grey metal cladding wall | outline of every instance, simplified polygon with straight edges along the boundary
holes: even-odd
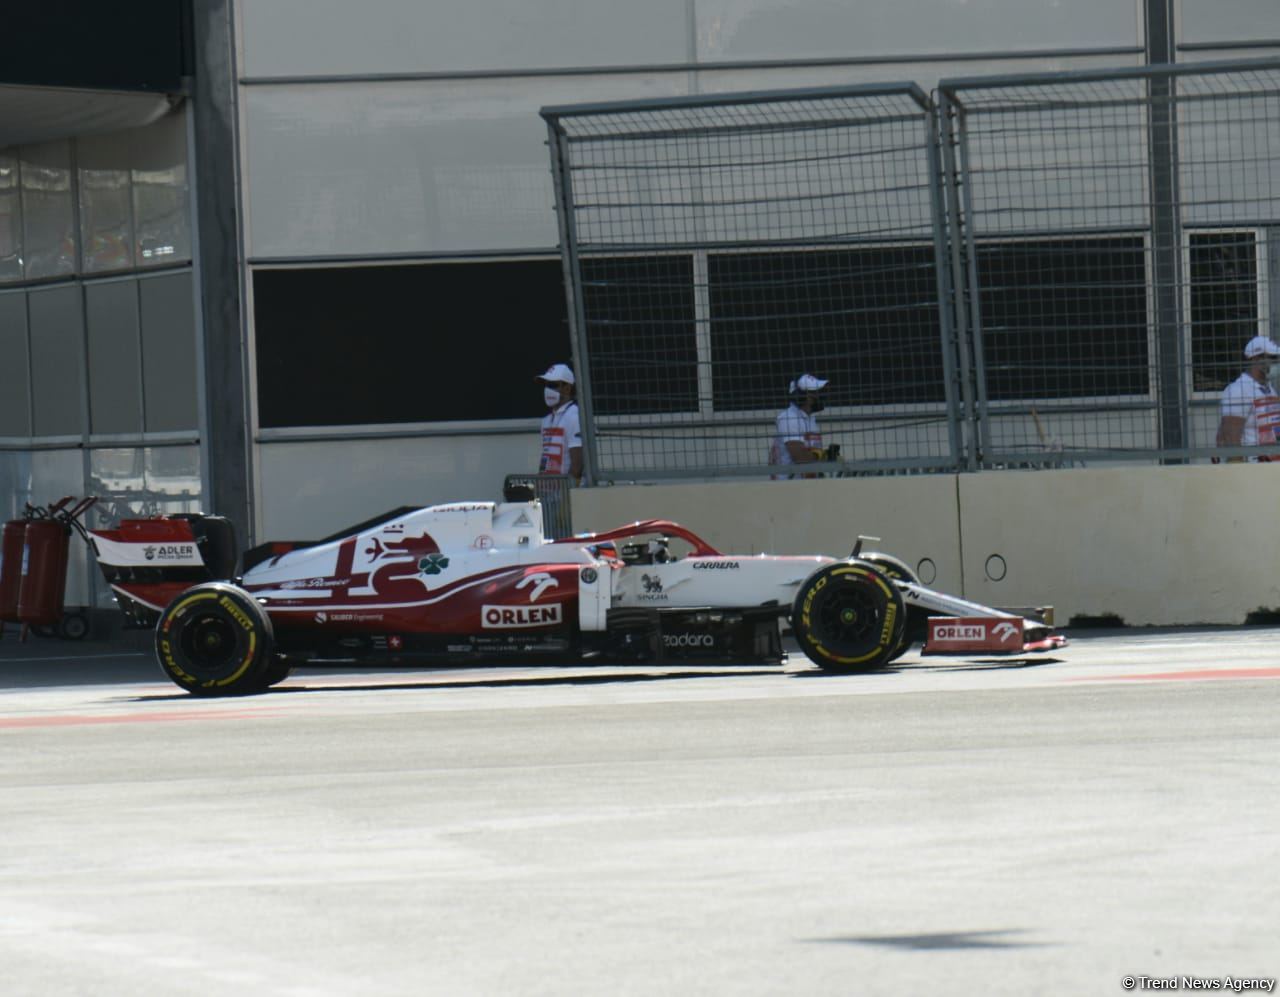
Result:
[[[0,294],[0,436],[24,437],[31,434],[29,367],[26,308],[26,293]]]
[[[195,327],[191,272],[173,274],[140,280],[141,319],[145,428],[147,432],[194,431],[198,426]]]
[[[439,73],[576,66],[645,65],[680,63],[688,57],[690,21],[687,0],[648,0],[644,3],[615,0],[488,0],[482,4],[463,0],[368,0],[364,3],[318,3],[314,0],[276,0],[240,4],[244,73],[257,78],[321,74]]]
[[[1271,0],[1179,0],[1178,7],[1179,42],[1200,45],[1216,43],[1280,39],[1280,6]]]
[[[85,285],[85,303],[88,343],[90,430],[93,434],[138,433],[143,431],[141,368],[137,280],[124,280]]]
[[[84,346],[81,289],[77,284],[48,289],[34,290],[29,293],[29,318],[30,328],[33,411],[33,434],[40,436],[82,435],[84,431]]]

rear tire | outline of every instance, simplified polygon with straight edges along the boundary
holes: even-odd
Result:
[[[900,650],[905,629],[906,613],[901,595],[889,579],[874,566],[854,561],[834,563],[817,571],[804,582],[798,592],[792,615],[793,630],[804,653],[824,670],[845,673],[872,671],[884,667]]]
[[[293,666],[280,656],[275,656],[264,666],[261,686],[263,690],[270,688],[283,682],[290,677]]]
[[[183,592],[166,608],[157,625],[156,640],[157,657],[166,675],[180,687],[198,696],[234,696],[262,691],[267,667],[272,658],[273,636],[271,623],[264,609],[244,590],[228,583],[212,582],[195,586]]]

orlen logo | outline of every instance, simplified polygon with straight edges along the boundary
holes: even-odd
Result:
[[[1002,622],[993,628],[993,636],[998,638],[1002,644],[1016,637],[1017,629],[1013,624],[1006,622]]]
[[[986,629],[984,625],[952,624],[950,625],[937,625],[933,633],[934,638],[939,641],[950,640],[986,640]]]
[[[529,602],[536,602],[539,597],[546,589],[558,587],[558,580],[549,573],[537,572],[521,579],[515,586],[518,591],[532,585],[529,597]]]
[[[483,606],[481,613],[482,627],[486,629],[505,629],[552,626],[561,624],[561,604],[547,604],[539,606]]]
[[[663,638],[665,647],[687,648],[694,647],[714,647],[714,639],[711,634],[681,633],[679,634],[664,634]]]

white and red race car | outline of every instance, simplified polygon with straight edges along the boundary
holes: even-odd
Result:
[[[237,555],[233,532],[225,520],[197,515],[124,520],[115,528],[89,531],[97,559],[125,614],[137,625],[155,628],[159,664],[177,685],[200,696],[234,695],[260,691],[285,679],[296,664],[387,666],[535,657],[550,660],[780,662],[782,621],[789,620],[801,650],[824,670],[857,673],[882,668],[908,649],[908,614],[932,616],[925,653],[1020,652],[1061,646],[1065,641],[1043,620],[979,605],[924,588],[900,560],[856,548],[850,557],[725,554],[678,523],[653,519],[594,534],[551,540],[543,535],[541,506],[529,489],[513,489],[501,502],[466,502],[395,510],[320,541],[267,543],[243,553],[242,575],[233,579]]]

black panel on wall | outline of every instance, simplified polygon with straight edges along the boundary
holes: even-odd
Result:
[[[144,278],[139,281],[140,312],[145,410],[145,429],[149,432],[193,431],[199,426],[195,316],[193,297],[193,276],[189,270],[175,273]],[[215,404],[223,404],[215,390],[213,400]]]
[[[33,436],[81,435],[85,430],[84,393],[85,341],[81,286],[65,284],[31,291],[28,295],[28,313],[33,411]]]
[[[827,404],[886,405],[944,401],[945,393],[943,350],[937,302],[935,252],[931,245],[905,245],[868,248],[709,255],[708,263],[714,406],[717,411],[747,410],[787,404],[787,384],[804,371],[830,381]]]
[[[569,362],[571,354],[560,262],[555,260],[299,269],[258,269],[253,277],[259,424],[263,428],[409,423],[532,417],[546,413],[541,390],[532,379],[554,362]]]
[[[181,91],[183,75],[190,75],[189,42],[190,0],[131,0],[127,3],[105,3],[100,0],[44,0],[40,4],[8,3],[0,14],[0,83],[169,92]]]
[[[84,286],[85,319],[88,345],[88,362],[90,431],[95,434],[138,433],[143,431],[141,366],[137,286],[134,280],[89,283]]]
[[[24,437],[31,434],[30,399],[30,382],[27,323],[27,302],[25,292],[0,294],[0,436]]]

